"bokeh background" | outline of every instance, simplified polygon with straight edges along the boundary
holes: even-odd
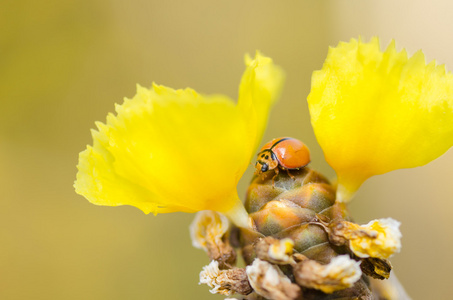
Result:
[[[411,53],[422,48],[429,60],[435,59],[453,69],[453,2],[448,0],[393,0],[367,1],[359,0],[311,1],[231,0],[227,1],[67,0],[1,0],[0,5],[0,193],[0,299],[223,299],[209,294],[207,286],[198,286],[198,274],[208,260],[204,252],[193,248],[187,231],[193,215],[179,213],[154,217],[131,207],[96,207],[73,191],[78,155],[91,141],[90,130],[96,120],[105,121],[106,113],[114,110],[114,104],[134,95],[136,82],[149,87],[153,81],[175,88],[191,87],[202,93],[224,93],[236,99],[239,80],[243,70],[243,54],[258,49],[271,57],[287,71],[287,81],[281,100],[273,111],[265,139],[287,135],[303,139],[313,151],[313,167],[333,178],[334,174],[325,161],[312,132],[306,103],[312,71],[321,67],[329,46],[360,35],[366,40],[375,35],[380,36],[383,48],[393,38]],[[375,218],[392,217],[402,222],[403,242],[402,252],[393,257],[394,270],[413,299],[450,299],[453,242],[451,220],[453,208],[453,151],[446,155],[424,167],[397,171],[371,179],[362,187],[351,207],[357,222],[364,223]],[[251,174],[250,169],[241,182],[240,190],[243,195]]]

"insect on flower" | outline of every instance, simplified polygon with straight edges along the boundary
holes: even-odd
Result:
[[[255,174],[258,175],[273,170],[276,172],[274,177],[278,175],[279,169],[286,170],[291,177],[290,170],[297,170],[307,165],[310,161],[310,153],[308,148],[305,144],[298,140],[290,137],[281,137],[273,140],[264,145],[260,152],[258,154],[258,158],[255,167]]]

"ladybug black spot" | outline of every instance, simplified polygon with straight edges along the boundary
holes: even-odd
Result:
[[[268,171],[268,164],[263,164],[261,168],[261,171],[264,172]]]

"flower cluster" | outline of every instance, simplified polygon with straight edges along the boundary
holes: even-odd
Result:
[[[270,110],[278,98],[284,79],[284,72],[267,57],[258,52],[254,58],[246,57],[246,68],[240,83],[237,103],[222,95],[202,95],[191,89],[180,90],[154,85],[149,89],[138,86],[136,95],[115,108],[117,114],[108,114],[106,123],[96,122],[97,130],[92,130],[93,144],[80,154],[75,190],[95,205],[132,205],[146,213],[197,212],[209,210],[198,215],[191,228],[194,246],[204,249],[213,262],[202,271],[201,282],[208,284],[214,292],[229,295],[237,292],[246,295],[253,292],[264,297],[276,299],[296,299],[302,292],[301,287],[332,293],[365,284],[360,280],[362,272],[375,278],[388,278],[391,267],[386,259],[400,248],[399,223],[390,219],[376,220],[362,226],[350,222],[344,208],[363,182],[372,176],[398,169],[421,166],[440,156],[453,145],[453,75],[434,62],[427,64],[421,50],[410,58],[404,50],[398,52],[393,41],[385,51],[381,51],[378,39],[374,38],[368,43],[353,39],[330,49],[322,69],[314,72],[308,102],[312,124],[327,161],[337,173],[338,186],[334,189],[326,179],[306,168],[287,174],[282,172],[255,180],[252,191],[255,204],[244,207],[235,189],[261,142]],[[234,268],[236,253],[231,245],[228,218],[236,225],[236,236],[249,266],[245,269]],[[324,248],[325,243],[343,248],[341,257],[331,246]],[[284,274],[292,267],[294,283]],[[304,244],[316,240],[316,251]]]

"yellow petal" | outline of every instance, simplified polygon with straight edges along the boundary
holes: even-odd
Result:
[[[437,66],[435,61],[425,65],[425,59],[421,50],[409,58],[405,51],[397,52],[393,41],[383,53],[377,38],[373,38],[368,44],[353,39],[348,43],[341,42],[336,48],[331,48],[322,69],[313,73],[311,90],[308,100],[312,123],[318,141],[323,149],[326,159],[336,172],[338,177],[338,191],[337,196],[340,202],[348,200],[365,180],[371,176],[385,173],[396,169],[417,167],[426,164],[441,155],[453,145],[453,75],[445,72],[445,66]]]
[[[250,154],[250,161],[256,156],[256,150],[260,143],[267,124],[267,117],[272,106],[280,94],[284,79],[284,74],[282,70],[274,65],[271,58],[262,56],[258,51],[255,60],[246,54],[245,61],[247,68],[244,73],[240,84],[238,105],[243,117],[247,122],[248,134],[248,139],[254,143],[248,144],[249,148],[245,150]]]
[[[272,63],[272,60],[257,53],[255,60],[249,60],[241,84],[238,105],[224,95],[201,95],[190,89],[178,90],[156,85],[149,89],[138,86],[136,95],[131,99],[125,99],[124,104],[116,106],[116,115],[108,114],[106,124],[97,123],[98,130],[92,132],[93,144],[80,154],[79,159],[77,179],[75,183],[76,192],[84,196],[93,204],[114,206],[121,205],[131,205],[137,207],[146,213],[159,213],[179,211],[190,212],[209,210],[241,215],[242,223],[248,223],[248,218],[236,191],[237,183],[247,167],[259,143],[267,122],[269,111],[277,96],[283,81],[282,71]]]

